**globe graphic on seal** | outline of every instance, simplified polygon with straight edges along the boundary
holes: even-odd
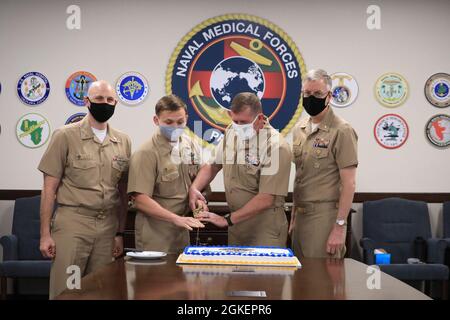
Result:
[[[234,56],[221,61],[214,69],[211,75],[210,84],[211,93],[217,103],[228,110],[230,108],[232,99],[238,94],[242,92],[250,92],[256,94],[260,100],[263,97],[265,85],[264,75],[260,67],[254,62],[249,59],[238,56]]]
[[[440,98],[445,97],[449,94],[449,88],[446,83],[442,82],[439,82],[439,83],[435,85],[434,90],[435,95]]]

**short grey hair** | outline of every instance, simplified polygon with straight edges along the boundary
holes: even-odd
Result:
[[[314,81],[323,80],[326,85],[327,85],[329,91],[332,87],[332,80],[325,70],[321,69],[313,69],[309,71],[308,71],[304,78],[304,82],[310,81]]]

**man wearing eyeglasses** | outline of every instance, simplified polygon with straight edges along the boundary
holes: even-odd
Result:
[[[82,277],[108,263],[123,253],[123,237],[127,207],[126,181],[128,173],[128,163],[131,151],[131,141],[127,135],[111,127],[108,122],[114,113],[117,101],[114,88],[105,81],[95,81],[90,87],[85,102],[89,112],[81,122],[68,125],[56,130],[47,149],[42,158],[38,168],[44,175],[44,180],[41,198],[41,227],[40,250],[44,257],[53,259],[50,277],[50,300],[66,289],[69,284],[77,284],[68,277],[77,274]],[[57,209],[52,220],[52,213],[56,201]]]
[[[352,204],[355,188],[356,169],[358,164],[357,153],[357,135],[351,125],[335,114],[329,105],[332,97],[331,88],[331,78],[324,70],[319,69],[308,72],[303,83],[302,93],[304,110],[311,116],[299,123],[293,130],[293,153],[296,170],[294,186],[294,203],[289,230],[292,240],[292,246],[296,255],[300,257],[322,257],[343,258],[346,250],[345,245],[347,217]]]

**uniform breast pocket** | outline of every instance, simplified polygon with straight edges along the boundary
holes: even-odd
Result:
[[[99,168],[94,160],[82,159],[77,159],[72,161],[72,170],[71,179],[77,187],[91,187],[99,183]]]
[[[330,160],[329,154],[329,150],[325,148],[314,148],[313,152],[313,156],[315,160],[314,164],[314,168],[318,169],[327,167]]]
[[[163,196],[164,197],[170,197],[177,193],[182,183],[179,178],[180,178],[180,174],[179,174],[178,170],[173,171],[165,172],[161,175],[160,180],[158,187],[159,195]]]
[[[124,173],[128,172],[129,163],[129,159],[127,158],[116,158],[112,160],[112,184],[114,185],[118,183],[124,174]]]
[[[260,167],[249,164],[244,164],[246,165],[240,165],[239,170],[239,174],[240,172],[238,179],[243,185],[251,190],[256,191],[259,189],[259,168]]]

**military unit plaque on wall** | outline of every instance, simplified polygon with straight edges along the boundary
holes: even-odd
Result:
[[[127,72],[119,77],[116,83],[116,91],[117,95],[122,102],[127,105],[132,106],[137,105],[144,101],[148,94],[149,90],[148,83],[146,79],[142,74],[135,72]]]
[[[70,102],[78,106],[84,106],[85,104],[84,99],[87,95],[88,90],[91,84],[98,79],[92,74],[88,72],[84,71],[78,71],[69,76],[66,82],[65,89],[66,95]]]
[[[378,101],[384,106],[394,108],[392,107],[397,107],[403,104],[407,98],[408,94],[408,85],[405,79],[400,74],[396,73],[387,73],[379,77],[375,85],[375,96]]]
[[[16,128],[16,135],[20,143],[25,146],[29,148],[36,148],[40,147],[46,143],[50,135],[50,126],[48,120],[41,115],[36,113],[30,113],[21,117],[17,123]]]
[[[69,124],[78,122],[82,120],[86,115],[87,114],[83,112],[81,113],[77,113],[72,115],[67,119],[65,123],[66,125]]]
[[[450,106],[450,75],[446,73],[436,73],[429,78],[426,82],[424,90],[425,91],[425,95],[427,99],[433,106],[443,108]]]
[[[28,72],[22,76],[19,80],[17,84],[17,92],[19,97],[22,102],[33,107],[42,103],[47,99],[50,92],[50,84],[47,78],[42,73],[36,72]]]
[[[229,112],[231,102],[235,95],[241,92],[252,92],[260,98],[264,113],[270,121],[271,125],[283,134],[287,134],[296,123],[302,111],[301,96],[302,76],[306,71],[302,56],[292,39],[278,26],[260,17],[243,14],[228,14],[209,19],[196,26],[181,40],[170,58],[166,76],[166,94],[175,94],[187,103],[189,117],[187,126],[206,145],[219,143],[223,136],[223,132],[231,123]]]
[[[439,114],[432,117],[427,123],[425,128],[425,132],[426,136],[431,144],[439,148],[447,148],[450,144],[450,116],[443,114]]]
[[[383,147],[387,149],[395,149],[401,147],[406,141],[409,135],[409,128],[405,120],[400,116],[396,114],[387,114],[379,118],[374,127],[374,132],[375,138],[378,144]]]
[[[335,73],[331,75],[332,83],[332,97],[331,102],[332,106],[342,108],[350,106],[356,99],[359,91],[358,85],[354,77],[346,73]]]

